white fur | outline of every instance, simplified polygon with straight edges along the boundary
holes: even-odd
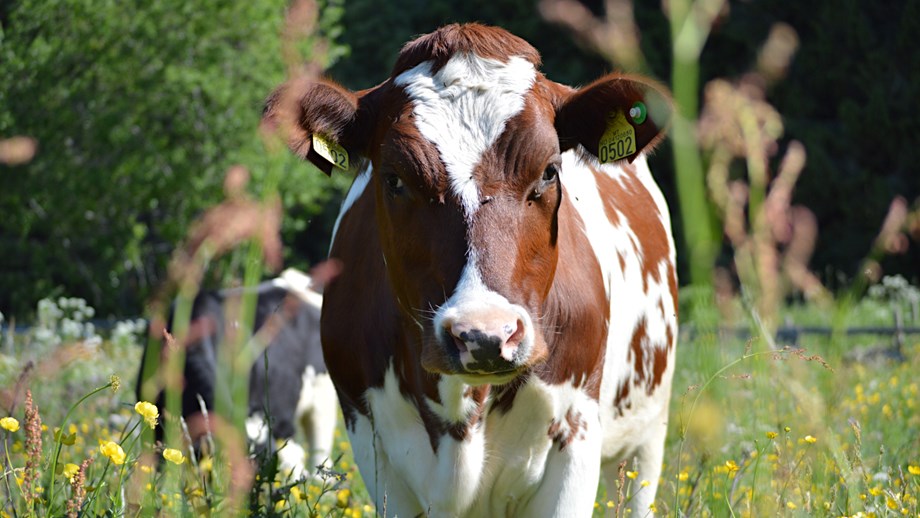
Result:
[[[470,431],[466,440],[458,441],[448,436],[441,437],[436,454],[431,449],[429,438],[413,404],[406,400],[399,389],[399,383],[391,366],[387,371],[383,387],[369,390],[365,395],[375,422],[359,415],[349,431],[357,463],[379,513],[386,516],[413,516],[423,513],[432,516],[585,516],[590,514],[599,475],[601,438],[598,404],[573,384],[549,385],[534,377],[518,389],[514,404],[507,414],[495,410]],[[548,431],[551,423],[558,422],[566,429],[566,415],[573,411],[585,424],[579,435],[563,448],[549,438]],[[387,508],[384,514],[384,496]]]
[[[272,285],[284,288],[288,290],[294,294],[305,303],[318,309],[322,307],[322,295],[313,289],[312,285],[313,283],[312,279],[309,275],[294,268],[288,268],[282,272],[280,276],[270,281]]]
[[[454,55],[437,73],[432,73],[432,62],[426,61],[400,74],[394,81],[396,85],[403,87],[414,104],[415,123],[421,134],[436,145],[449,175],[453,192],[460,200],[467,218],[471,218],[480,205],[479,189],[473,178],[473,172],[481,157],[504,131],[506,122],[523,110],[525,94],[532,88],[537,72],[531,63],[521,57],[512,57],[506,62],[482,58],[473,54],[461,54]]]
[[[358,174],[350,187],[345,199],[342,204],[333,228],[330,244],[335,242],[335,238],[341,221],[343,217],[364,192],[372,177],[372,167],[369,161],[366,168]]]

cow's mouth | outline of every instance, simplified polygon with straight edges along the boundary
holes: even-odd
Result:
[[[500,372],[483,373],[477,372],[462,372],[455,374],[458,378],[468,385],[472,386],[491,385],[504,385],[510,383],[521,375],[527,368],[517,368]]]

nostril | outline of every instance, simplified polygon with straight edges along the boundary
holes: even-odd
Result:
[[[525,337],[526,333],[524,322],[519,318],[516,323],[516,327],[512,333],[509,332],[510,336],[508,338],[501,346],[500,354],[502,358],[510,362],[513,361],[519,345]],[[510,324],[504,326],[510,330],[511,326]]]
[[[516,327],[511,335],[506,342],[506,344],[516,346],[524,339],[526,333],[524,321],[519,318],[516,323]],[[506,326],[510,328],[510,325]]]

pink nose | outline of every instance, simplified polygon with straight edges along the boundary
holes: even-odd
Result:
[[[459,359],[466,370],[481,372],[496,372],[508,370],[515,362],[520,343],[525,338],[525,323],[519,316],[509,312],[490,311],[477,314],[465,314],[459,318],[443,322],[444,327],[449,333],[459,353]]]

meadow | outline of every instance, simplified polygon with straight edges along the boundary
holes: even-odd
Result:
[[[909,334],[899,347],[885,336],[802,336],[799,348],[770,343],[760,335],[749,339],[695,322],[684,322],[674,383],[670,427],[660,489],[652,511],[663,516],[919,516],[920,500],[920,336]],[[0,363],[3,403],[13,411],[0,422],[6,469],[0,486],[1,516],[218,516],[247,514],[257,516],[375,516],[375,511],[351,457],[347,436],[339,424],[333,468],[322,481],[289,481],[269,457],[246,461],[235,441],[215,436],[212,454],[191,451],[180,434],[155,447],[149,425],[164,418],[172,427],[180,423],[152,405],[138,404],[133,390],[146,329],[144,321],[121,322],[104,334],[89,324],[94,312],[81,299],[42,300],[37,325],[20,334],[5,333]],[[848,325],[889,325],[897,306],[908,312],[918,290],[901,282],[887,293],[878,290],[850,308]],[[629,465],[623,465],[609,492],[601,484],[595,507],[595,516],[626,516],[625,503],[646,487]],[[798,325],[831,325],[829,314],[802,304],[784,309],[784,317]]]

